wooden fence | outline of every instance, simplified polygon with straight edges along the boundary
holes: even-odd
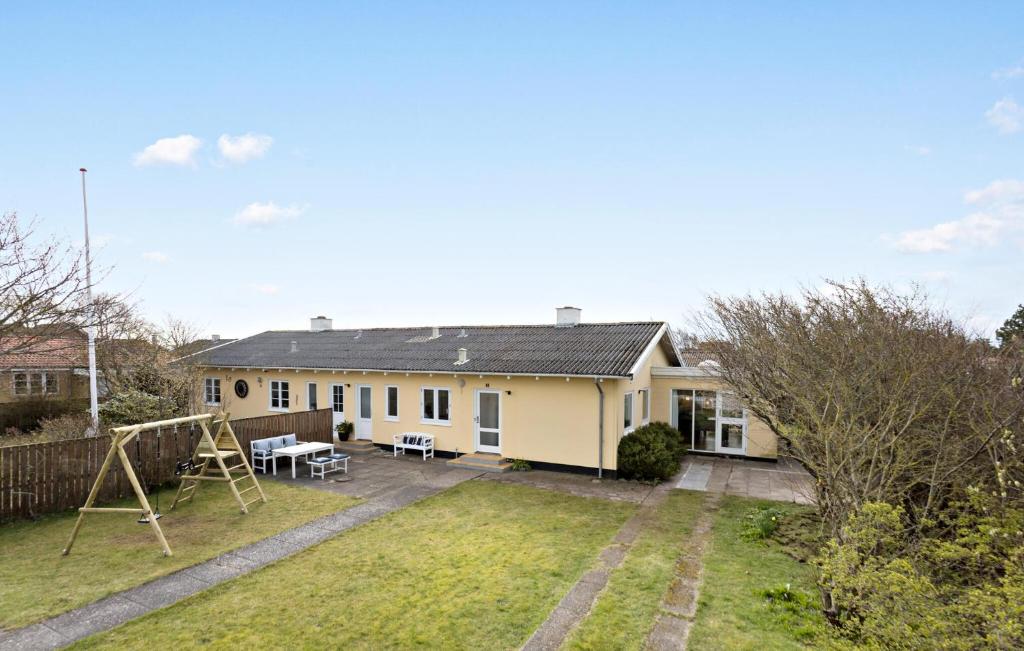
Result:
[[[109,436],[103,435],[97,437],[0,447],[0,521],[31,517],[78,507],[83,504],[110,446]],[[176,462],[190,459],[192,449],[199,439],[199,430],[182,427],[157,432],[148,432],[129,445],[127,451],[144,485],[155,486],[174,481]],[[231,425],[243,449],[248,452],[251,440],[294,432],[300,441],[330,442],[332,438],[332,415],[330,409],[233,420]],[[105,502],[129,496],[132,491],[119,462],[115,462],[101,489],[98,500]]]

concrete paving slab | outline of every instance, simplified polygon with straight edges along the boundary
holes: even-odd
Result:
[[[140,616],[150,609],[145,605],[119,596],[112,596],[71,612],[53,618],[47,622],[48,627],[60,632],[60,636],[74,640],[106,630]]]
[[[124,599],[136,602],[151,610],[166,606],[198,592],[210,586],[210,584],[180,571],[118,594]]]
[[[68,644],[71,640],[62,636],[44,624],[38,624],[10,632],[5,637],[0,639],[0,649],[6,650],[39,649],[56,649]]]

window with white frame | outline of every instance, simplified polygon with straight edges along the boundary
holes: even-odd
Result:
[[[399,390],[397,386],[391,385],[386,387],[385,393],[386,401],[385,420],[396,421],[399,419]]]
[[[272,410],[286,411],[289,407],[289,381],[283,381],[273,380],[269,382],[270,398],[270,403],[269,408]]]
[[[642,425],[650,423],[650,389],[642,389],[638,391],[641,410],[641,423]]]
[[[318,406],[317,393],[317,384],[314,382],[307,382],[307,404],[308,410],[317,410]]]
[[[16,396],[41,395],[53,395],[58,393],[59,389],[57,374],[50,372],[14,372],[12,375],[12,394]]]
[[[624,433],[629,433],[633,428],[634,415],[633,400],[633,392],[628,392],[624,394],[623,413],[623,427]]]
[[[421,422],[431,424],[450,424],[450,390],[443,388],[429,388],[425,387],[421,389]]]
[[[205,403],[212,406],[221,404],[221,383],[219,378],[206,377],[204,383],[204,393]]]

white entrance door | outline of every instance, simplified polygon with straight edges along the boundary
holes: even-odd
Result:
[[[339,424],[345,420],[345,412],[344,408],[345,396],[345,388],[344,384],[331,384],[329,388],[329,396],[332,410],[333,420],[333,424],[335,428]]]
[[[355,424],[355,431],[356,439],[372,439],[372,387],[368,385],[359,385],[357,388],[357,418]]]
[[[477,451],[497,454],[501,454],[501,415],[500,411],[501,395],[500,391],[486,390],[476,390],[475,419],[475,438]]]
[[[716,419],[716,451],[722,453],[741,454],[745,453],[745,446],[747,435],[747,421],[744,408],[738,399],[734,395],[719,391]]]

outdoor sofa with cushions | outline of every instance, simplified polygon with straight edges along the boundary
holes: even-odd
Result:
[[[299,444],[296,434],[292,433],[279,436],[261,439],[254,439],[251,443],[251,451],[252,465],[255,470],[260,470],[264,475],[267,471],[267,462],[271,461],[273,450],[280,448]]]

